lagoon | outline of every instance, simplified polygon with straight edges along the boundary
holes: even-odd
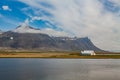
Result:
[[[0,61],[0,80],[120,80],[120,75],[119,77],[120,71],[120,59],[47,59],[31,58],[25,59],[27,58],[1,58]]]

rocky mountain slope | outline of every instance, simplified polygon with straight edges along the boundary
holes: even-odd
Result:
[[[62,37],[56,37],[50,36],[46,34],[40,33],[19,33],[16,31],[7,31],[9,32],[5,32],[0,35],[0,47],[3,48],[7,48],[22,49],[36,49],[48,51],[76,51],[85,50],[89,50],[102,51],[94,45],[89,38],[85,37],[86,38],[78,38]]]

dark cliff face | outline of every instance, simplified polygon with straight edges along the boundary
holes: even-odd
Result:
[[[85,38],[77,38],[61,37],[51,37],[45,34],[39,34],[23,33],[18,33],[10,32],[6,32],[0,35],[0,47],[6,47],[18,49],[38,49],[48,51],[46,50],[51,50],[58,51],[56,50],[63,51],[75,51],[86,50],[90,50],[101,51],[100,49],[95,46],[94,45],[87,37]]]

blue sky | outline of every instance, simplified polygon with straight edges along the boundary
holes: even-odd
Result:
[[[22,2],[23,0],[1,0],[0,3],[0,13],[1,17],[0,22],[0,29],[5,31],[9,30],[14,29],[27,19],[31,19],[30,14],[31,16],[33,15],[35,16],[36,15],[34,11],[37,10],[42,12],[38,15],[36,16],[39,17],[43,16],[42,14],[44,14],[44,16],[49,16],[52,17],[52,13],[51,15],[50,13],[46,11],[41,8],[36,8],[32,6],[30,6],[30,5],[23,2]],[[39,20],[35,20],[32,22],[30,22],[30,25],[37,28],[43,28],[50,27],[46,25],[46,23],[50,24],[52,27],[56,29],[57,27],[56,23],[53,24],[46,20],[42,20],[43,19]],[[113,8],[114,3],[113,3],[108,0],[100,0],[100,2],[104,4],[104,8],[109,11],[113,12],[117,12],[119,11],[119,7],[117,7]],[[37,0],[35,1],[40,1],[40,3],[39,4],[47,8],[53,8],[54,10],[54,7],[50,4],[41,0]],[[4,6],[8,6],[9,9],[8,10],[4,10],[3,7]],[[26,11],[23,10],[27,9],[26,10]],[[25,0],[26,1],[28,0]],[[82,1],[81,2],[82,4]]]
[[[120,50],[120,39],[119,34],[120,36],[120,29],[119,31],[120,25],[120,0],[0,0],[0,29],[4,31],[12,30],[14,29],[21,24],[25,22],[24,21],[28,19],[29,21],[29,25],[36,28],[42,29],[49,28],[54,30],[63,31],[72,35],[79,37],[86,37],[86,36],[90,38],[94,44],[103,49],[108,50]]]
[[[0,29],[4,31],[6,31],[14,29],[22,23],[27,19],[31,19],[30,14],[31,16],[34,15],[34,11],[33,9],[37,10],[35,8],[31,9],[33,7],[30,7],[30,6],[18,1],[19,0],[1,0],[0,3],[0,13],[1,17],[0,22]],[[56,27],[55,25],[50,23],[46,20],[42,20],[43,19],[39,20],[35,20],[32,22],[30,22],[30,25],[36,28],[41,28],[39,29],[43,28],[50,27],[45,24],[47,23],[53,26],[53,28],[57,28]],[[41,10],[46,16],[50,16],[50,14]],[[5,10],[6,9],[3,9],[3,6],[7,6],[9,8]],[[47,6],[45,7],[49,7],[48,5],[43,3],[42,5]],[[24,11],[25,8],[28,8],[28,10]]]

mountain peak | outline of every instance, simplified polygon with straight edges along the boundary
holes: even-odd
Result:
[[[23,22],[25,23],[23,23],[15,29],[17,30],[20,29],[20,30],[24,30],[35,29],[29,26],[29,20],[27,19]]]
[[[12,32],[23,33],[41,33],[39,29],[36,29],[30,26],[29,25],[29,20],[27,18],[24,23],[23,23],[15,29],[13,30],[12,31]]]
[[[53,29],[49,28],[41,29],[37,29],[32,27],[28,25],[21,25],[16,28],[17,29],[12,30],[12,32],[19,33],[28,33],[41,34],[46,34],[50,36],[59,37],[64,37],[68,36],[69,38],[69,34],[63,31],[57,31]]]
[[[13,32],[22,33],[38,33],[38,31],[41,31],[36,29],[35,29],[29,26],[30,25],[23,24],[19,26],[15,29],[11,31]]]
[[[62,37],[61,36],[63,37],[68,36],[70,35],[66,32],[64,31],[55,30],[51,28],[37,29],[33,27],[29,26],[29,21],[27,18],[24,23],[23,23],[15,29],[13,30],[12,31],[12,32],[19,33],[28,33],[41,34],[46,34],[50,36]]]

